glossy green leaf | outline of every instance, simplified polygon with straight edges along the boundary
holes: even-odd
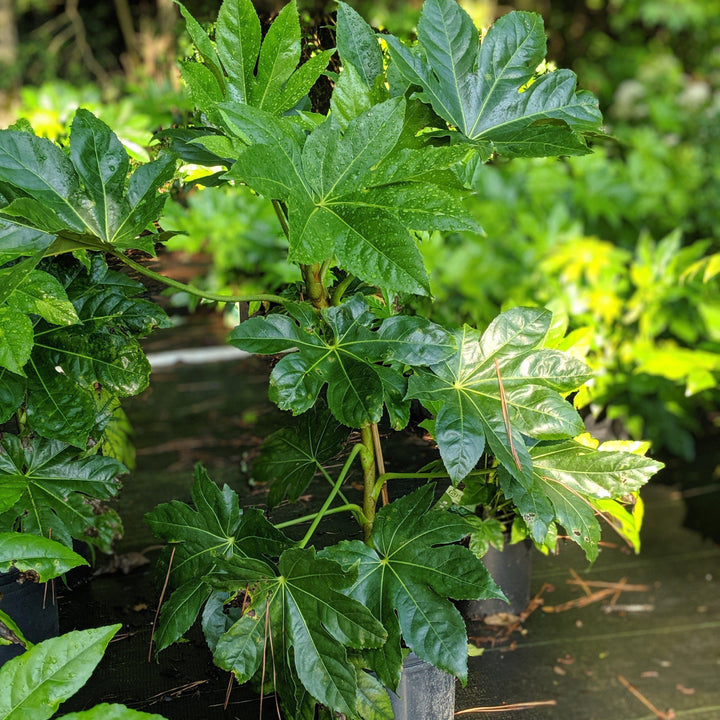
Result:
[[[50,323],[57,325],[68,325],[78,322],[78,317],[74,307],[67,297],[65,290],[57,279],[46,272],[39,270],[30,270],[14,288],[5,300],[8,306],[25,313],[39,315]],[[12,268],[0,270],[0,286],[7,281]]]
[[[21,195],[3,208],[3,225],[15,225],[20,229],[17,240],[27,247],[28,223],[36,230],[52,235],[62,232],[79,247],[98,249],[110,245],[119,250],[138,248],[154,253],[152,241],[138,236],[160,215],[166,196],[157,193],[158,188],[171,178],[175,163],[170,155],[142,166],[133,172],[126,187],[129,159],[126,151],[111,129],[87,110],[78,109],[71,127],[69,158],[55,143],[27,132],[0,130],[0,180],[14,188]],[[37,247],[38,237],[30,242],[30,247]],[[18,249],[11,246],[6,249],[9,253]]]
[[[288,663],[292,660],[295,672],[306,689],[318,702],[352,717],[356,716],[357,690],[356,670],[347,657],[347,647],[359,649],[380,646],[386,637],[383,627],[362,604],[342,593],[357,577],[354,569],[345,571],[334,561],[316,556],[314,549],[293,548],[282,552],[276,572],[268,566],[266,576],[259,579],[256,564],[245,565],[239,561],[233,569],[236,592],[244,592],[248,584],[252,582],[251,602],[247,612],[219,640],[213,657],[220,667],[231,671],[241,680],[253,677],[261,662],[265,631],[272,633],[276,662]],[[282,697],[289,689],[282,685],[276,688]]]
[[[357,295],[338,306],[324,310],[311,325],[299,326],[295,320],[287,316],[273,315],[263,318],[252,318],[235,328],[228,339],[231,344],[250,352],[273,353],[297,347],[299,352],[286,354],[273,369],[270,379],[270,397],[280,407],[299,415],[314,405],[321,388],[328,382],[327,402],[333,415],[343,425],[357,428],[381,420],[384,401],[397,405],[396,386],[374,363],[389,359],[388,347],[394,346],[400,354],[407,352],[407,344],[402,335],[411,329],[389,331],[387,340],[373,330],[375,319],[364,297]],[[423,327],[430,334],[429,323]]]
[[[305,414],[291,427],[281,429],[268,436],[263,443],[260,454],[253,464],[253,476],[256,481],[270,483],[270,490],[267,500],[267,508],[273,508],[281,502],[286,495],[291,502],[295,502],[304,492],[314,476],[323,465],[338,454],[347,438],[349,429],[337,422],[325,406],[316,406],[313,410]]]
[[[522,481],[528,482],[532,476],[532,462],[522,435],[538,439],[550,439],[575,436],[584,429],[581,419],[562,394],[577,388],[591,377],[588,367],[568,355],[540,347],[553,317],[546,309],[516,308],[498,316],[482,335],[468,327],[457,334],[459,351],[449,359],[432,367],[432,371],[419,370],[410,378],[408,396],[439,406],[435,426],[435,432],[443,462],[454,481],[459,481],[474,468],[488,443],[489,450],[503,467]]]
[[[0,423],[4,423],[11,418],[23,401],[25,392],[25,378],[12,373],[4,368],[0,368]]]
[[[33,348],[34,338],[33,326],[31,321],[25,313],[10,307],[0,307],[0,367],[5,368],[18,375],[25,376],[24,367],[28,361]]]
[[[0,506],[9,504],[7,498],[16,496],[15,511],[19,520],[18,529],[51,538],[70,545],[73,537],[104,546],[98,524],[102,522],[102,516],[93,511],[93,502],[114,497],[119,489],[117,477],[125,472],[125,467],[113,459],[100,456],[78,458],[76,449],[58,441],[38,438],[23,442],[16,436],[7,433],[0,442]]]
[[[416,316],[396,315],[385,320],[379,329],[378,336],[387,345],[387,359],[412,366],[434,365],[447,359],[457,351],[457,339],[453,334],[441,326],[421,317]]]
[[[97,229],[95,234],[104,239],[111,239],[123,213],[118,199],[122,197],[130,164],[128,155],[118,138],[107,126],[88,111],[78,111],[72,123],[70,139],[70,157],[80,180],[86,189],[89,200],[88,213]]]
[[[55,333],[36,343],[37,347],[46,350],[57,365],[61,367],[65,375],[75,380],[80,385],[90,389],[96,382],[122,397],[136,395],[149,385],[150,365],[138,341],[106,332],[88,333],[79,329],[73,332]]]
[[[499,18],[491,27],[481,44],[472,19],[454,0],[426,0],[418,26],[419,47],[411,50],[391,35],[386,37],[392,59],[407,82],[422,88],[419,97],[452,127],[477,144],[509,156],[577,155],[588,152],[582,133],[597,132],[602,121],[597,101],[588,91],[576,91],[576,76],[566,69],[535,76],[536,69],[545,56],[546,44],[542,18],[535,13],[513,12]]]
[[[254,509],[242,510],[239,505],[237,494],[226,485],[221,489],[209,478],[204,468],[198,465],[195,470],[195,479],[191,492],[195,508],[177,500],[159,505],[144,517],[155,535],[174,545],[174,556],[170,573],[170,587],[175,589],[161,612],[156,645],[158,652],[182,637],[197,617],[212,589],[202,578],[215,568],[218,558],[249,557],[261,557],[265,554],[276,555],[289,543],[285,536],[268,523],[260,511]],[[160,564],[168,567],[173,548],[167,547],[162,552]]]
[[[54,714],[60,704],[70,697],[85,684],[101,659],[110,640],[121,628],[120,624],[93,629],[69,632],[59,637],[43,641],[21,655],[5,663],[0,669],[0,718],[4,720],[46,720]]]
[[[344,2],[339,2],[337,12],[337,33],[336,40],[338,53],[343,64],[352,66],[366,87],[371,89],[375,84],[377,78],[382,75],[384,70],[383,55],[377,36],[370,26],[364,20],[351,6]]]
[[[463,619],[449,599],[503,598],[502,594],[480,561],[466,548],[456,544],[471,531],[471,526],[459,514],[431,509],[434,485],[426,486],[383,507],[376,516],[371,537],[373,548],[359,541],[344,541],[322,552],[347,567],[358,566],[358,579],[349,593],[370,609],[388,631],[388,640],[370,666],[387,686],[397,688],[402,660],[400,649],[400,631],[407,646],[422,659],[464,680],[467,676],[467,641]]]
[[[60,440],[82,448],[86,447],[88,438],[94,427],[97,413],[93,390],[79,387],[76,383],[47,362],[32,362],[32,371],[28,374],[26,407],[27,421],[30,428],[40,435]]]
[[[37,578],[37,582],[43,583],[61,575],[75,567],[89,564],[84,558],[62,544],[44,537],[26,533],[10,532],[0,532],[0,572],[7,572],[13,567],[22,572],[30,572]]]
[[[374,105],[342,126],[329,119],[312,131],[304,144],[285,127],[280,127],[269,115],[264,119],[256,111],[223,109],[234,130],[258,143],[242,153],[228,176],[245,182],[262,195],[283,200],[288,206],[290,261],[309,264],[336,257],[339,265],[366,281],[388,289],[427,294],[428,282],[420,254],[407,226],[426,227],[431,222],[419,207],[405,215],[408,225],[400,219],[395,197],[385,188],[376,190],[369,185],[377,168],[394,148],[402,131],[405,114],[405,102],[397,98]],[[416,207],[422,199],[428,204],[448,207],[447,191],[429,183],[415,193]],[[454,229],[468,228],[469,221],[463,213],[454,224]]]
[[[217,45],[216,50],[207,35],[186,9],[181,6],[189,33],[201,56],[201,62],[187,61],[182,64],[183,74],[197,107],[213,120],[219,118],[217,105],[224,103],[248,104],[276,115],[281,115],[294,107],[311,89],[327,65],[333,50],[319,52],[298,67],[301,57],[301,34],[297,6],[295,0],[282,7],[262,39],[260,22],[251,0],[224,0],[218,15],[215,38]]]
[[[613,500],[631,496],[661,468],[662,464],[638,454],[610,449],[596,449],[575,441],[541,443],[529,450],[534,464],[531,482],[515,479],[502,469],[498,475],[504,494],[513,501],[535,540],[543,543],[553,521],[564,527],[569,538],[581,546],[590,562],[597,557],[600,526],[595,516],[596,510]]]
[[[123,705],[102,703],[90,709],[63,715],[57,720],[164,720],[164,716],[153,713],[148,713],[128,708]]]

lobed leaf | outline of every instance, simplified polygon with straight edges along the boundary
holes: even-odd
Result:
[[[588,91],[576,91],[576,77],[571,71],[559,70],[536,76],[536,69],[545,56],[546,44],[542,18],[534,13],[512,12],[499,18],[491,27],[480,45],[477,30],[468,14],[453,0],[425,0],[418,27],[419,47],[410,49],[393,36],[386,36],[391,58],[408,84],[423,88],[417,97],[432,106],[433,110],[467,139],[477,145],[487,159],[491,150],[509,156],[577,155],[589,152],[582,134],[597,131],[602,121],[597,101]]]
[[[460,515],[432,509],[434,485],[425,486],[383,507],[376,516],[371,537],[373,548],[359,541],[345,541],[323,551],[322,555],[334,559],[347,568],[358,566],[358,579],[349,591],[352,597],[368,607],[388,631],[388,641],[372,657],[371,667],[387,687],[397,688],[402,661],[400,635],[410,649],[424,660],[464,680],[467,676],[467,660],[465,626],[459,613],[448,598],[463,599],[504,597],[480,561],[465,548],[455,544],[473,529]]]
[[[516,308],[498,316],[482,335],[468,327],[457,333],[458,350],[451,358],[435,365],[429,370],[418,370],[410,379],[407,395],[438,407],[435,430],[442,459],[453,481],[458,482],[475,467],[487,445],[500,464],[521,482],[530,483],[533,464],[522,435],[538,439],[573,437],[585,427],[577,413],[561,394],[575,389],[591,377],[587,366],[568,355],[540,347],[553,317],[546,309]]]
[[[256,481],[270,483],[270,490],[267,500],[267,505],[270,510],[280,503],[286,495],[291,502],[295,502],[305,490],[322,465],[338,454],[347,438],[349,429],[338,423],[324,406],[316,406],[312,411],[302,416],[296,425],[278,430],[264,440],[259,457],[253,463],[253,475]]]
[[[499,474],[499,480],[505,496],[513,501],[536,542],[543,543],[554,521],[565,527],[569,538],[581,546],[591,562],[597,557],[600,526],[595,516],[596,512],[608,512],[620,522],[620,529],[634,544],[636,533],[632,516],[613,504],[616,500],[633,496],[663,465],[640,454],[612,449],[597,449],[580,442],[569,440],[550,443],[541,443],[530,449],[533,465],[533,472],[530,482],[512,477],[502,468]]]

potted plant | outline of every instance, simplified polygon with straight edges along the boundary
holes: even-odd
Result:
[[[539,546],[554,547],[560,525],[592,560],[598,552],[598,513],[631,538],[638,524],[630,509],[639,489],[661,465],[623,447],[594,447],[567,396],[591,378],[587,365],[552,346],[551,313],[541,308],[517,308],[501,314],[485,331],[441,326],[409,310],[409,296],[430,294],[417,239],[426,231],[479,231],[462,204],[473,177],[495,153],[507,157],[588,153],[585,136],[599,130],[601,119],[594,97],[576,89],[573,73],[537,71],[546,51],[542,20],[532,13],[512,13],[500,19],[482,40],[468,15],[452,0],[426,0],[418,27],[418,44],[410,47],[391,35],[378,36],[346,3],[338,3],[337,48],[340,61],[328,107],[311,106],[305,98],[331,54],[320,48],[300,67],[299,27],[294,2],[283,8],[263,39],[250,0],[226,0],[220,11],[213,41],[182,8],[198,54],[181,65],[183,76],[197,105],[199,126],[163,133],[182,158],[217,167],[207,184],[226,181],[245,186],[272,202],[289,243],[288,261],[299,264],[304,280],[232,330],[229,342],[246,351],[280,356],[270,375],[269,398],[298,417],[298,425],[269,436],[255,467],[255,478],[269,481],[268,510],[284,499],[297,500],[317,472],[327,480],[328,493],[319,511],[297,521],[310,524],[299,540],[282,532],[296,521],[273,524],[259,509],[242,510],[231,488],[219,489],[199,467],[192,490],[194,507],[178,501],[163,504],[146,516],[155,533],[169,542],[162,559],[173,592],[162,608],[156,641],[158,651],[181,638],[199,616],[216,663],[239,679],[275,689],[287,717],[312,717],[316,703],[348,717],[392,717],[386,689],[397,690],[407,650],[442,671],[466,678],[465,624],[450,600],[502,597],[476,555],[499,521],[476,515],[475,507],[509,507],[515,533],[531,537]],[[427,424],[441,455],[435,466],[397,473],[384,472],[378,422],[400,431],[408,424],[411,401],[419,401],[432,417]],[[363,536],[313,548],[313,534],[324,516],[349,513]],[[363,499],[355,504],[342,495],[342,485],[355,463],[362,468]],[[437,709],[426,696],[412,717],[452,717],[452,705]],[[398,479],[417,481],[413,491],[398,496],[393,487]],[[326,465],[344,449],[348,456],[335,476]],[[436,503],[435,480],[451,486],[445,498]],[[470,535],[474,551],[457,543]]]
[[[260,509],[242,509],[231,488],[220,488],[198,467],[192,493],[194,508],[177,500],[161,505],[147,516],[154,531],[170,543],[162,558],[173,591],[162,610],[155,646],[160,650],[180,638],[200,615],[216,664],[278,693],[287,718],[313,717],[317,705],[348,717],[385,718],[394,714],[386,690],[399,688],[406,652],[464,681],[467,671],[465,625],[451,600],[502,596],[475,553],[458,542],[488,529],[472,510],[485,487],[513,508],[514,526],[540,544],[551,545],[559,524],[593,558],[599,538],[596,511],[631,530],[638,523],[625,506],[660,465],[630,451],[597,449],[578,439],[584,425],[567,397],[592,377],[584,363],[550,345],[551,313],[543,308],[517,308],[501,314],[484,331],[440,325],[411,312],[411,297],[431,294],[418,243],[426,232],[480,232],[462,201],[492,156],[581,155],[602,121],[595,98],[577,88],[572,72],[542,68],[546,43],[542,21],[533,13],[511,13],[498,20],[482,40],[468,15],[452,0],[426,0],[418,27],[418,43],[410,47],[391,35],[378,36],[349,5],[338,3],[336,64],[329,103],[307,99],[335,50],[317,47],[301,65],[300,27],[294,1],[282,10],[264,36],[250,0],[224,0],[212,39],[181,5],[197,53],[180,67],[197,109],[196,125],[160,133],[168,152],[131,175],[110,130],[84,111],[75,116],[68,158],[19,127],[0,140],[0,187],[6,202],[0,217],[15,230],[10,271],[48,256],[61,265],[65,254],[91,271],[101,252],[153,279],[165,280],[127,251],[151,252],[163,237],[152,224],[163,204],[156,190],[171,177],[173,157],[215,168],[202,183],[243,185],[271,202],[288,240],[288,262],[299,264],[304,282],[277,295],[207,296],[218,301],[249,301],[254,315],[232,331],[229,342],[251,352],[281,356],[270,376],[270,399],[298,417],[298,425],[269,437],[255,473],[271,481],[268,506],[299,497],[316,472],[328,482],[320,511],[297,521],[273,524]],[[425,408],[440,457],[435,467],[385,473],[378,422],[400,431],[407,425],[413,400]],[[360,533],[323,548],[312,544],[319,522],[337,512],[351,514]],[[15,398],[29,390],[17,359],[3,359]],[[362,474],[362,500],[351,503],[341,486],[356,465]],[[424,711],[428,718],[452,717],[452,698],[439,710],[426,697]],[[440,499],[436,481],[460,489],[462,496]],[[310,523],[298,539],[284,534],[289,524]],[[327,463],[344,451],[347,457],[336,474]],[[399,479],[416,483],[407,494],[395,491]],[[75,365],[67,360],[59,374],[74,377]],[[133,367],[114,353],[123,370]]]

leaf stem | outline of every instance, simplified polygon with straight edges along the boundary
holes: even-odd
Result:
[[[297,547],[303,548],[305,547],[322,519],[328,512],[331,504],[339,490],[347,474],[354,459],[363,449],[363,445],[359,444],[353,448],[344,465],[331,491],[325,501],[319,512],[315,514],[315,517],[311,525],[306,534]]]
[[[273,199],[272,203],[281,226],[286,237],[289,239],[289,227],[287,218],[285,210],[283,205],[278,199]]]
[[[351,275],[347,275],[345,278],[336,285],[332,293],[331,300],[331,304],[335,306],[339,305],[345,292],[349,286],[355,278]]]
[[[337,507],[327,509],[324,513],[325,516],[347,511],[352,512],[362,523],[365,519],[362,509],[359,505],[352,503],[348,503]],[[277,529],[281,529],[304,523],[315,519],[319,514],[319,512],[310,514],[297,518],[274,524]]]
[[[439,478],[450,478],[448,472],[432,472],[404,473],[400,472],[396,473],[383,473],[376,480],[373,495],[376,501],[380,496],[383,487],[388,480],[403,479],[420,479],[431,480]],[[470,472],[466,477],[477,477],[489,475],[495,472],[497,468],[489,468],[485,469],[481,469]]]
[[[287,298],[272,294],[257,294],[241,296],[223,295],[205,292],[193,286],[185,284],[162,275],[138,263],[119,252],[112,252],[111,254],[119,259],[127,265],[144,275],[163,283],[168,286],[195,296],[208,300],[219,302],[229,302],[229,303],[258,301],[263,302],[272,302],[283,304],[287,303]]]

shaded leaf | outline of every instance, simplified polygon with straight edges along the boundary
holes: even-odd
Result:
[[[204,468],[198,465],[195,470],[195,479],[191,492],[195,508],[177,500],[159,505],[144,517],[155,535],[174,545],[174,557],[170,574],[170,587],[175,589],[162,611],[156,641],[157,652],[181,638],[193,623],[212,589],[202,578],[214,570],[219,559],[261,557],[266,554],[277,555],[290,543],[286,537],[267,522],[261,512],[255,509],[241,510],[237,495],[226,485],[221,489],[209,478]],[[167,568],[172,550],[169,546],[163,550],[159,565]]]
[[[267,505],[270,509],[280,503],[286,495],[291,502],[295,502],[305,490],[314,476],[322,465],[330,460],[339,452],[348,436],[349,429],[339,424],[325,407],[316,405],[312,411],[302,416],[296,424],[288,428],[283,428],[270,435],[263,443],[260,454],[253,464],[253,475],[256,481],[271,483],[271,487],[267,500]]]
[[[72,537],[101,545],[106,550],[99,527],[103,517],[95,512],[91,502],[115,497],[119,489],[117,477],[127,471],[120,463],[113,459],[100,456],[78,458],[76,449],[56,440],[36,438],[23,442],[16,436],[7,433],[0,442],[0,506],[9,506],[9,498],[16,497],[15,510],[19,520],[19,529],[52,538],[70,545]]]
[[[342,593],[356,578],[354,570],[345,571],[334,561],[316,556],[314,549],[293,548],[283,551],[276,572],[268,566],[265,578],[258,578],[256,565],[239,562],[234,566],[236,590],[241,593],[248,583],[253,583],[252,601],[248,610],[217,643],[214,659],[219,666],[233,672],[240,680],[252,677],[259,667],[263,648],[262,640],[266,626],[272,634],[276,660],[286,664],[292,657],[295,672],[307,691],[319,702],[335,710],[352,716],[356,715],[357,691],[356,670],[347,657],[346,647],[359,648],[380,646],[386,637],[383,627],[362,604]],[[277,690],[282,695],[295,689],[279,686]]]

